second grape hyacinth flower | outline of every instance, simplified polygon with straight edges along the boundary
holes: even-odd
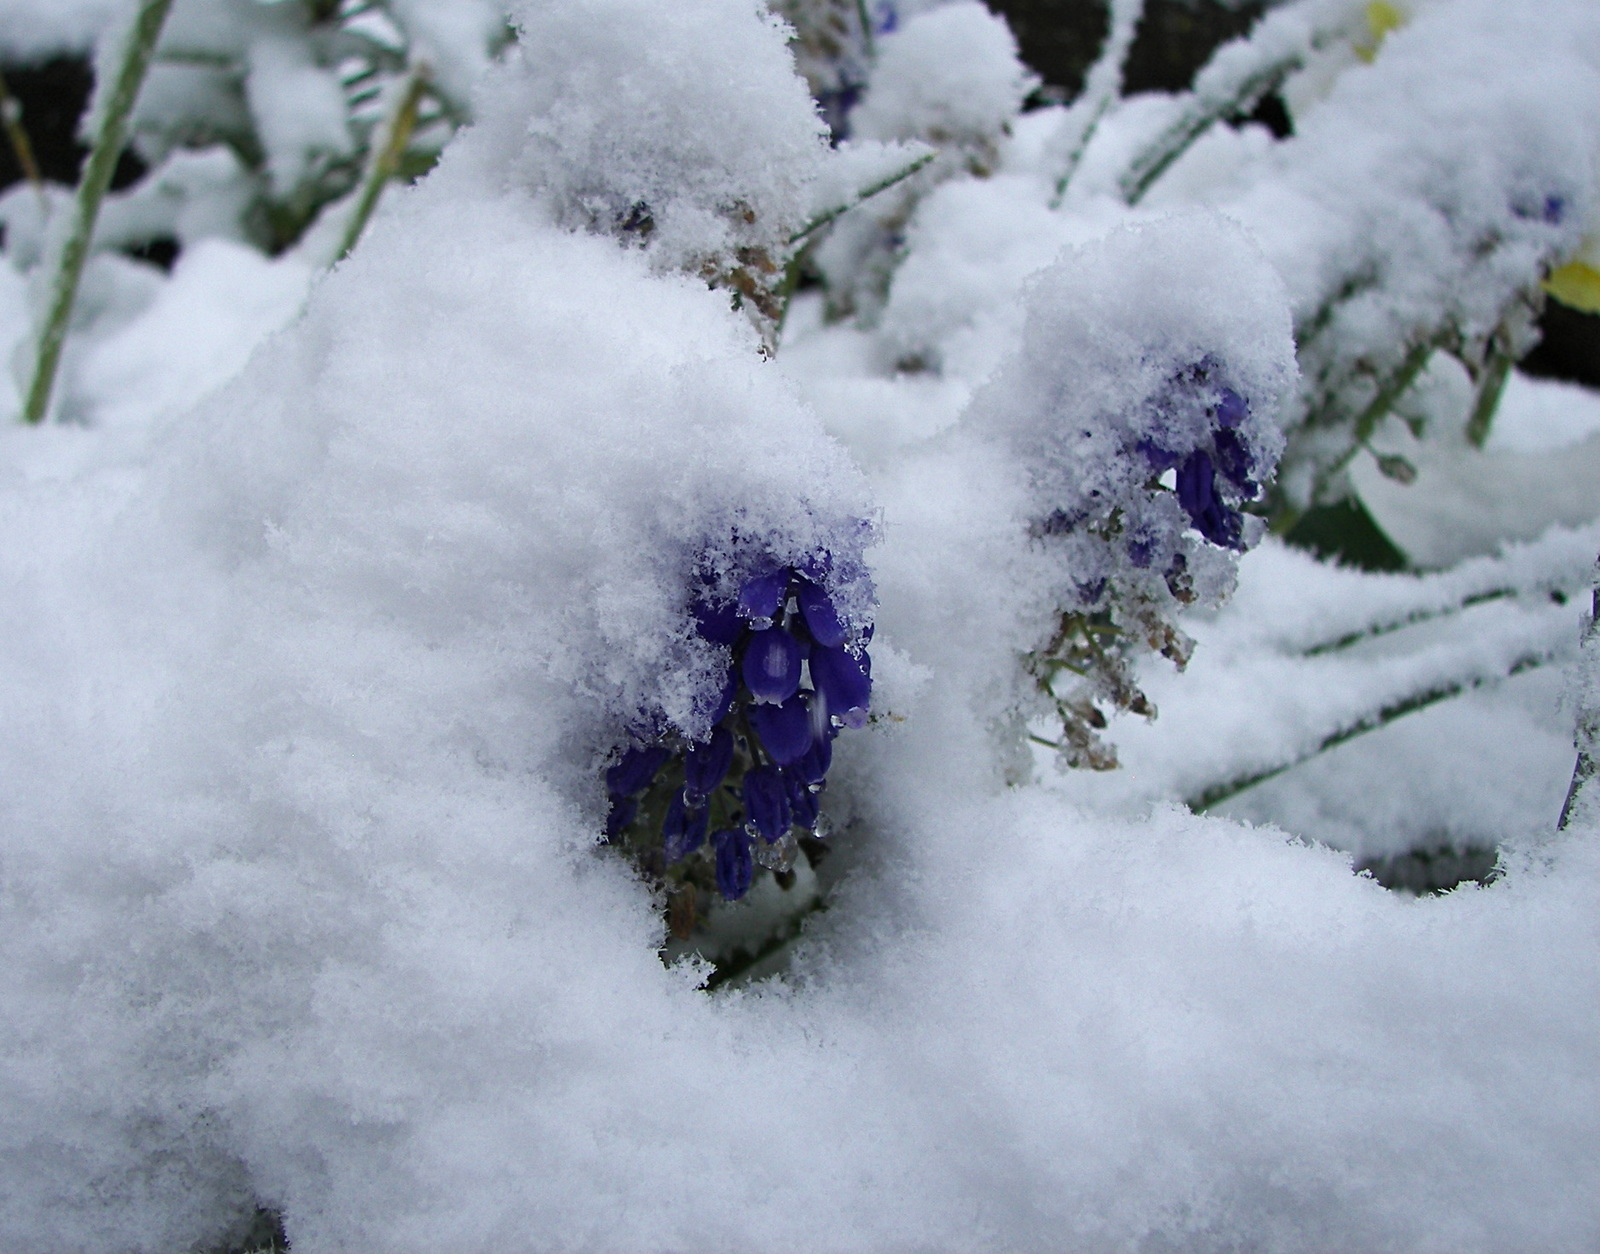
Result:
[[[669,923],[673,938],[687,941],[717,895],[730,903],[746,896],[761,869],[769,870],[783,889],[793,884],[796,859],[821,857],[826,830],[820,804],[839,731],[866,725],[871,697],[870,625],[856,626],[842,614],[826,587],[833,558],[824,551],[798,567],[761,559],[732,581],[702,574],[688,606],[695,632],[703,641],[726,650],[728,667],[707,738],[697,742],[675,735],[635,740],[605,772],[610,808],[605,830],[608,842],[625,847],[648,879],[660,883],[667,893]]]

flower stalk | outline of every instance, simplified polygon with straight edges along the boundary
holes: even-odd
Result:
[[[341,240],[335,261],[343,260],[351,252],[363,233],[387,184],[395,175],[415,129],[422,101],[428,89],[431,75],[427,64],[420,62],[412,66],[398,93],[395,105],[370,151],[367,166],[354,208]]]
[[[99,212],[126,141],[130,117],[173,0],[140,0],[134,22],[128,35],[78,188],[74,203],[72,224],[63,246],[50,289],[49,307],[38,338],[35,366],[23,408],[23,421],[39,425],[48,413],[60,360],[82,273],[88,257]]]

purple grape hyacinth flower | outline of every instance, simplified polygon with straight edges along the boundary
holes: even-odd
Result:
[[[663,840],[666,859],[669,864],[678,862],[703,844],[706,837],[709,816],[704,808],[686,808],[682,793],[676,793],[669,802],[663,824]]]
[[[1152,470],[1158,473],[1163,472],[1179,464],[1182,459],[1181,455],[1157,444],[1148,437],[1142,437],[1135,445],[1135,450],[1142,454]]]
[[[749,620],[752,627],[759,631],[769,627],[774,619],[783,609],[791,576],[789,569],[785,567],[747,579],[741,585],[737,600],[737,613],[741,618]]]
[[[1242,440],[1234,430],[1220,429],[1215,433],[1214,444],[1217,468],[1225,478],[1241,491],[1248,500],[1259,494],[1260,487],[1250,478],[1255,466],[1254,459]]]
[[[706,744],[692,746],[684,755],[685,781],[684,793],[691,800],[702,801],[718,787],[726,776],[733,760],[734,744],[732,733],[728,729],[717,726]]]
[[[1229,388],[1223,387],[1215,407],[1215,416],[1223,429],[1233,429],[1241,425],[1250,412],[1248,402],[1238,393]]]
[[[826,728],[821,736],[814,736],[812,743],[805,753],[786,767],[788,773],[809,785],[819,785],[823,783],[831,766],[832,744],[831,728]]]
[[[813,640],[825,647],[839,647],[847,643],[848,633],[831,600],[821,588],[809,580],[803,580],[798,585],[797,602],[807,628]]]
[[[736,606],[732,604],[716,606],[700,598],[691,603],[690,612],[695,621],[697,633],[703,638],[712,643],[730,646],[737,642],[745,626]]]
[[[1229,509],[1216,495],[1214,467],[1208,454],[1201,450],[1193,453],[1179,470],[1177,480],[1177,492],[1180,503],[1196,528],[1208,541],[1221,547],[1242,549],[1242,518],[1237,511]]]
[[[606,782],[609,793],[614,797],[630,796],[641,791],[649,785],[670,756],[669,750],[660,746],[645,747],[630,747],[618,763],[609,768],[606,773]]]
[[[1180,504],[1192,520],[1197,520],[1210,506],[1214,498],[1214,470],[1210,456],[1202,449],[1191,454],[1178,470],[1176,488]]]
[[[807,782],[788,769],[784,769],[783,776],[791,811],[791,823],[813,831],[817,828],[820,815],[820,800],[818,795]]]
[[[748,712],[750,724],[768,755],[777,764],[786,765],[797,760],[810,748],[812,739],[812,723],[810,707],[804,694],[798,693],[779,705],[757,705]]]
[[[858,728],[865,724],[870,704],[871,683],[870,674],[870,658],[863,652],[859,660],[842,648],[819,648],[813,651],[809,661],[813,683],[830,721]]]
[[[774,626],[753,634],[746,647],[742,665],[743,679],[757,703],[777,704],[786,701],[796,693],[799,687],[802,660],[798,644],[790,633],[782,627]]]
[[[777,767],[764,766],[754,768],[745,775],[743,797],[748,825],[768,843],[778,840],[787,832],[793,820],[789,800],[783,778]]]
[[[722,829],[713,834],[712,842],[715,854],[715,869],[717,886],[725,900],[734,901],[741,899],[749,890],[754,870],[750,838],[742,831],[735,829]]]
[[[604,828],[604,835],[609,840],[617,838],[633,821],[637,814],[638,804],[634,797],[613,797]]]

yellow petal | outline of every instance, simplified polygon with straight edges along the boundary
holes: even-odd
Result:
[[[1544,290],[1561,303],[1579,311],[1592,314],[1600,312],[1600,271],[1582,261],[1573,261],[1555,270],[1543,284]]]
[[[1370,0],[1366,7],[1366,17],[1370,40],[1355,48],[1357,55],[1364,61],[1371,63],[1388,33],[1402,26],[1405,21],[1405,14],[1397,5],[1386,0]]]

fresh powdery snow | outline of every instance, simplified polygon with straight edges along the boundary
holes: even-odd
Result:
[[[1099,105],[1018,113],[1029,82],[1003,27],[974,4],[870,6],[886,85],[866,94],[853,147],[831,148],[776,23],[754,0],[524,0],[517,45],[478,82],[469,127],[417,187],[389,192],[354,254],[325,273],[315,235],[269,259],[224,215],[194,211],[170,276],[110,251],[91,260],[53,423],[0,429],[0,1242],[8,1252],[233,1249],[258,1208],[278,1216],[294,1251],[1586,1251],[1600,1244],[1600,840],[1590,802],[1557,834],[1577,717],[1594,745],[1595,679],[1563,693],[1600,547],[1596,511],[1545,509],[1531,469],[1496,527],[1431,541],[1472,499],[1445,452],[1415,450],[1414,575],[1345,569],[1261,535],[1271,478],[1316,390],[1294,338],[1328,301],[1338,343],[1382,334],[1341,296],[1359,279],[1377,311],[1491,336],[1529,274],[1595,231],[1596,18],[1587,0],[1556,0],[1520,16],[1489,0],[1421,0],[1370,67],[1328,43],[1369,6],[1292,3],[1267,35],[1307,53],[1293,141],[1216,131],[1134,208],[1115,194],[1118,163],[1172,121],[1174,101]],[[746,676],[752,727],[799,700],[796,734],[834,757],[798,888],[766,861],[748,909],[810,894],[782,960],[710,989],[712,962],[667,944],[666,895],[600,835],[633,803],[614,771],[691,752],[743,709],[719,618],[794,655],[782,694]],[[877,276],[849,318],[803,290],[777,330],[746,316],[857,171],[882,181],[930,143],[962,152],[863,204],[845,233]],[[335,80],[290,39],[253,47],[270,182],[343,143]],[[1513,376],[1484,459],[1590,459],[1600,416],[1592,392]],[[25,186],[6,195],[0,346],[24,363],[56,229]],[[0,0],[0,45],[12,56],[85,45],[119,5]],[[1489,849],[1498,876],[1423,898],[1390,891],[1352,865],[1434,847]],[[464,64],[484,6],[453,2],[417,22]],[[724,897],[750,887],[753,829],[713,833]],[[1370,460],[1434,440],[1393,419],[1359,449]],[[846,667],[860,702],[832,704],[824,660]],[[1117,753],[1120,770],[1065,771],[1058,760]]]

